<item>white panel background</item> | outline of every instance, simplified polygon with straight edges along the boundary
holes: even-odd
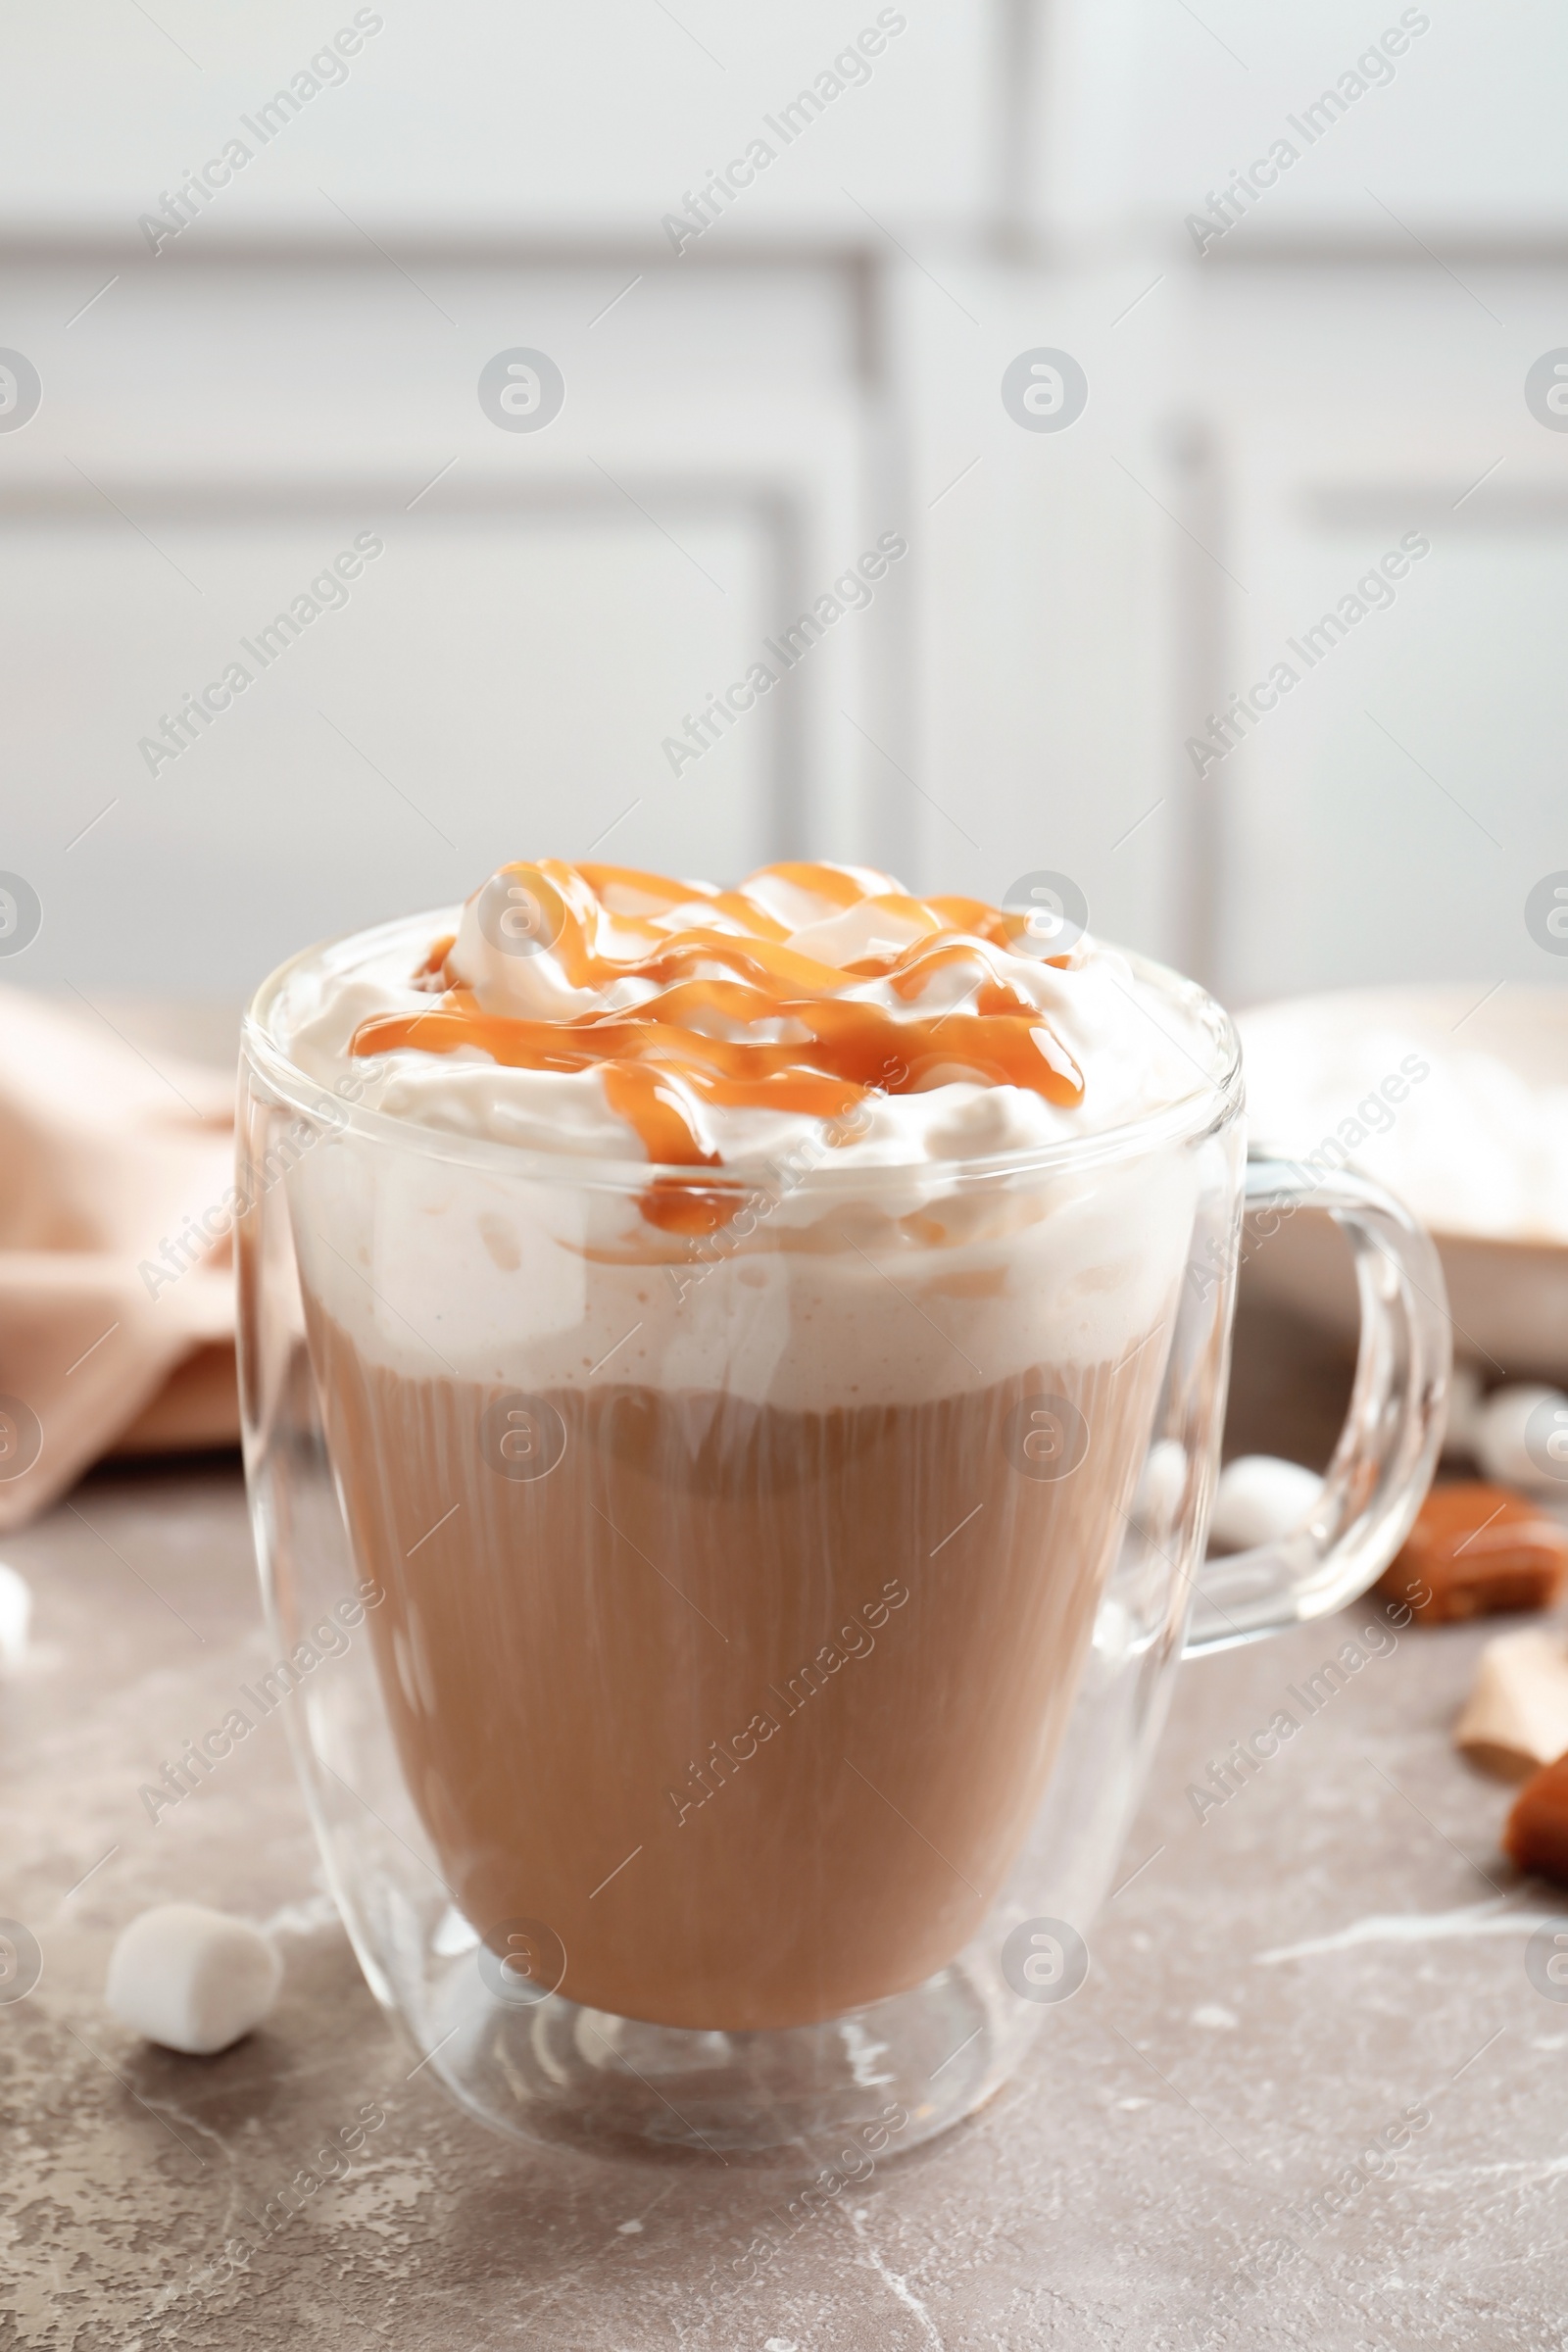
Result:
[[[1206,0],[1195,11],[1174,0],[1063,0],[1052,13],[1047,69],[1039,93],[1046,125],[1034,186],[1042,218],[1058,233],[1143,235],[1192,252],[1183,220],[1283,134],[1301,152],[1273,188],[1224,240],[1224,250],[1264,248],[1305,234],[1389,246],[1415,259],[1414,234],[1467,243],[1525,233],[1538,240],[1568,235],[1568,182],[1563,174],[1562,97],[1568,74],[1568,20],[1553,0],[1506,0],[1457,7],[1451,1],[1318,0],[1312,8],[1282,9],[1275,0]],[[1406,16],[1429,24],[1391,64],[1393,79],[1368,87],[1311,147],[1287,125]]]
[[[780,151],[734,213],[745,233],[847,232],[854,201],[908,219],[977,219],[989,184],[1000,12],[950,5],[888,8],[906,24],[789,148],[762,125],[877,20],[883,0],[802,0],[775,14],[733,0],[682,0],[677,21],[648,0],[605,0],[571,11],[514,0],[472,0],[460,11],[385,0],[384,26],[350,63],[347,82],[322,90],[243,170],[189,237],[337,229],[319,186],[377,230],[580,234],[651,240],[684,192],[760,134]],[[49,223],[122,219],[127,231],[184,166],[201,164],[355,13],[354,0],[273,0],[263,17],[195,0],[159,0],[159,28],[122,0],[86,0],[69,16],[10,10],[7,71],[30,103],[13,112],[0,169],[0,200],[15,218]]]
[[[1246,997],[1397,973],[1568,979],[1522,932],[1524,892],[1568,856],[1560,763],[1567,443],[1526,414],[1524,372],[1568,334],[1568,19],[1540,0],[1431,14],[1432,26],[1251,216],[1200,261],[1181,218],[1400,15],[1337,0],[1284,14],[1263,0],[933,0],[732,210],[677,260],[659,220],[878,13],[816,1],[768,17],[732,0],[604,0],[594,8],[391,6],[342,87],[325,91],[156,260],[134,219],[352,15],[286,0],[256,17],[212,0],[88,0],[72,14],[10,11],[0,197],[15,233],[0,267],[0,338],[39,366],[46,401],[24,432],[0,434],[0,594],[9,688],[0,715],[0,863],[36,873],[47,923],[10,978],[230,994],[301,938],[465,886],[490,858],[549,846],[579,855],[634,800],[606,854],[724,873],[786,849],[881,859],[921,882],[995,891],[1039,865],[1077,874],[1098,923]],[[133,756],[140,725],[361,522],[366,504],[389,544],[383,569],[156,786]],[[1196,720],[1403,527],[1407,511],[1434,533],[1434,559],[1250,743],[1200,783],[1181,749]],[[909,559],[734,736],[675,783],[659,759],[660,736],[887,528],[907,534]],[[1006,361],[1042,342],[1075,351],[1092,381],[1088,414],[1062,436],[1023,434],[998,398]],[[484,361],[519,342],[558,358],[569,397],[545,434],[498,433],[474,397]],[[451,850],[321,726],[319,704],[433,816]],[[1485,826],[1481,831],[1359,714],[1373,709]],[[63,843],[112,799],[115,809],[69,855]]]

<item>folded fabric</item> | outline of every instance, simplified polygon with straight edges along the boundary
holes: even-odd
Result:
[[[100,1454],[227,1442],[238,1435],[233,1353],[234,1310],[230,1237],[233,1173],[233,1080],[212,1068],[137,1050],[104,1016],[15,990],[0,990],[0,1533],[18,1528],[55,1501]]]

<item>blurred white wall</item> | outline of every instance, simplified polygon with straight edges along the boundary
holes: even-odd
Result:
[[[1265,5],[1265,0],[934,0],[758,13],[731,0],[603,0],[596,8],[273,5],[263,19],[220,0],[86,0],[72,13],[7,10],[0,346],[31,366],[0,381],[1,865],[37,891],[43,928],[0,978],[231,998],[307,939],[462,893],[498,858],[543,851],[730,875],[768,856],[825,853],[993,895],[1041,866],[1077,876],[1099,928],[1193,966],[1235,999],[1393,976],[1555,980],[1568,972],[1524,927],[1528,890],[1568,860],[1561,619],[1568,601],[1568,438],[1526,376],[1568,338],[1568,21],[1539,0],[1477,8]],[[673,773],[664,743],[884,534],[909,551],[722,741]],[[565,401],[543,430],[502,429],[478,396],[486,363],[522,348],[555,362]],[[1065,429],[1034,429],[1002,396],[1008,365],[1038,350],[1067,352],[1087,377],[1088,405]],[[265,671],[240,649],[363,535],[382,549]],[[1311,670],[1286,649],[1409,536],[1428,550]],[[237,659],[253,683],[155,773],[140,744]],[[759,140],[774,152],[695,235],[666,223]],[[1300,676],[1231,747],[1209,722],[1283,660]],[[146,225],[207,165],[207,198],[173,235]]]

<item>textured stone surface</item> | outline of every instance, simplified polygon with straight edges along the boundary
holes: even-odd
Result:
[[[1496,1852],[1507,1793],[1459,1763],[1446,1739],[1486,1628],[1410,1632],[1361,1671],[1253,1781],[1200,1824],[1183,1790],[1233,1739],[1260,1726],[1371,1610],[1187,1668],[1117,1894],[1094,1932],[1091,1981],[1048,2025],[1025,2074],[947,2140],[894,2163],[797,2231],[778,2218],[788,2187],[727,2173],[593,2168],[516,2151],[455,2112],[375,2008],[324,1897],[278,1713],[155,1828],[136,1791],[266,1659],[238,1470],[225,1464],[96,1478],[7,1553],[35,1586],[38,1646],[23,1678],[0,1688],[5,1821],[0,1910],[28,1924],[45,1955],[37,1989],[0,2012],[0,2347],[692,2347],[692,2352],[1126,2347],[1539,2347],[1563,2342],[1568,2012],[1534,1988],[1524,1966],[1531,1922],[1554,1908],[1550,1890],[1516,1880]],[[144,2046],[106,2015],[100,1991],[113,1936],[137,1908],[182,1895],[235,1909],[280,1934],[288,1977],[267,2029],[216,2061],[181,2059]],[[1321,1455],[1337,1417],[1336,1375],[1296,1343],[1297,1384],[1241,1380],[1232,1445],[1289,1445]],[[368,2109],[385,2121],[234,2276],[225,2276],[224,2238],[260,2239],[264,2206]],[[1337,2217],[1312,2205],[1409,2106],[1431,2119]],[[760,2283],[732,2283],[737,2247],[764,2231],[778,2244]]]

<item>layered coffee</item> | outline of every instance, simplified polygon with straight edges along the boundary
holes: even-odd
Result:
[[[604,868],[505,868],[416,959],[392,934],[295,1006],[294,1055],[318,1077],[360,1067],[365,1098],[404,1138],[330,1134],[289,1180],[313,1363],[355,1558],[388,1593],[372,1624],[380,1681],[405,1783],[456,1909],[490,1948],[592,2009],[667,2026],[737,2031],[814,2024],[908,1989],[950,1962],[981,1926],[1029,1830],[1064,1731],[1149,1438],[1193,1214],[1193,1174],[1182,1152],[1117,1152],[1113,1132],[1195,1091],[1194,1044],[1156,1023],[1127,963],[1086,939],[1042,954],[1024,916],[963,900],[914,901],[884,876],[839,867],[773,868],[729,894]],[[1099,1134],[1107,1148],[1058,1165],[1053,1146]]]

